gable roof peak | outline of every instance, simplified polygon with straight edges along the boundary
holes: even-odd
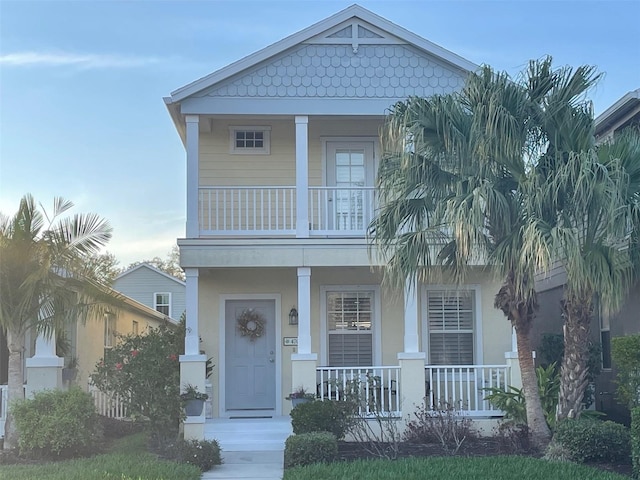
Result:
[[[281,40],[182,87],[172,92],[170,97],[164,99],[168,107],[179,102],[232,76],[291,48],[301,43],[317,41],[318,37],[330,30],[335,29],[350,20],[356,18],[374,27],[376,31],[370,31],[359,38],[348,38],[356,51],[359,43],[376,40],[376,36],[383,32],[394,37],[399,41],[412,45],[417,48],[441,59],[447,63],[463,71],[473,71],[477,69],[477,65],[409,31],[357,4],[353,4],[335,14]],[[356,32],[353,37],[360,37]]]

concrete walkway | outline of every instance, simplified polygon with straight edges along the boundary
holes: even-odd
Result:
[[[283,476],[283,451],[275,451],[242,451],[222,452],[223,464],[215,467],[210,471],[203,473],[202,480],[231,480],[244,479],[267,480],[281,480]]]
[[[222,451],[223,464],[203,474],[202,480],[210,480],[252,479],[259,480],[281,480],[283,476],[284,449],[286,438],[292,434],[291,420],[289,416],[281,416],[270,418],[219,418],[206,420],[205,429],[205,439],[217,439]]]

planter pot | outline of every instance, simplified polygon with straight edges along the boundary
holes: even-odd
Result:
[[[305,398],[292,398],[291,400],[293,408],[299,404],[311,402],[311,399]]]
[[[193,399],[186,401],[185,406],[185,412],[187,416],[200,416],[202,413],[204,404],[204,400]]]

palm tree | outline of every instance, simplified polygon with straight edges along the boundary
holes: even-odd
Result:
[[[6,335],[9,353],[8,366],[8,401],[24,399],[22,358],[25,345],[25,334],[29,329],[39,334],[50,335],[67,321],[91,314],[99,315],[105,312],[105,302],[118,303],[104,288],[84,276],[88,273],[83,260],[98,250],[110,239],[111,229],[107,222],[94,214],[76,215],[71,218],[58,218],[74,205],[57,197],[50,217],[40,204],[41,212],[30,194],[21,199],[18,211],[11,219],[0,215],[0,327]],[[6,423],[4,449],[14,448],[17,444],[17,435],[9,412]]]
[[[385,280],[399,287],[407,278],[428,281],[445,271],[461,284],[472,265],[487,264],[504,283],[495,298],[495,306],[502,311],[515,329],[526,404],[528,425],[534,442],[541,447],[548,443],[550,436],[539,398],[529,334],[537,305],[534,283],[535,268],[548,263],[548,254],[524,255],[532,236],[540,234],[530,220],[525,199],[535,184],[537,162],[545,156],[564,149],[564,137],[551,131],[547,116],[560,112],[574,112],[580,103],[575,100],[597,79],[591,68],[552,70],[551,59],[531,63],[520,82],[486,67],[470,75],[462,92],[427,98],[412,98],[396,104],[391,110],[382,133],[383,156],[378,176],[381,208],[369,228],[372,249],[386,263]]]
[[[557,259],[565,269],[567,277],[562,304],[564,323],[564,355],[561,367],[561,382],[557,418],[579,417],[588,377],[587,365],[591,323],[597,303],[609,312],[618,309],[632,286],[640,267],[638,256],[640,217],[640,138],[638,130],[627,130],[612,141],[591,149],[559,158],[551,166],[553,173],[545,184],[532,199],[539,204],[553,205],[549,236],[539,238],[547,243],[545,247],[557,252]]]

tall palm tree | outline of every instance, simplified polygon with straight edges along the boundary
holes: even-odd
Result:
[[[502,311],[515,329],[527,411],[527,418],[533,441],[542,448],[551,438],[539,398],[529,334],[537,304],[534,283],[536,268],[546,262],[546,255],[523,255],[528,241],[524,234],[530,221],[524,200],[534,186],[532,180],[538,160],[556,149],[563,150],[563,137],[549,131],[547,116],[554,112],[574,111],[577,100],[596,79],[591,68],[553,70],[550,59],[530,63],[520,82],[486,67],[470,75],[462,92],[427,98],[412,98],[396,104],[391,110],[382,133],[383,156],[378,176],[381,208],[369,228],[372,249],[386,263],[385,279],[399,287],[407,278],[428,281],[443,271],[449,272],[456,282],[462,283],[471,265],[487,264],[504,283],[495,298],[495,306]],[[535,226],[526,230],[530,236],[536,234]]]
[[[551,205],[552,217],[548,236],[538,238],[546,243],[545,247],[555,251],[557,260],[565,269],[567,277],[562,304],[564,323],[564,355],[561,367],[561,381],[557,418],[579,417],[588,377],[587,365],[591,323],[596,304],[609,311],[618,309],[634,282],[640,267],[638,247],[640,200],[640,136],[638,130],[628,130],[610,142],[580,153],[576,152],[550,163],[552,174],[531,199],[538,205]]]
[[[0,215],[0,327],[6,334],[9,353],[8,366],[8,400],[13,401],[24,398],[23,383],[24,376],[22,359],[25,345],[25,335],[28,329],[38,334],[50,335],[63,326],[65,321],[76,320],[89,314],[99,315],[105,312],[106,302],[117,303],[110,293],[86,277],[87,271],[83,259],[99,250],[111,237],[111,228],[107,222],[94,214],[78,215],[61,218],[74,204],[57,197],[50,217],[41,205],[41,212],[30,194],[21,199],[18,211],[12,218]],[[14,448],[17,444],[17,434],[9,411],[6,422],[4,449]]]

